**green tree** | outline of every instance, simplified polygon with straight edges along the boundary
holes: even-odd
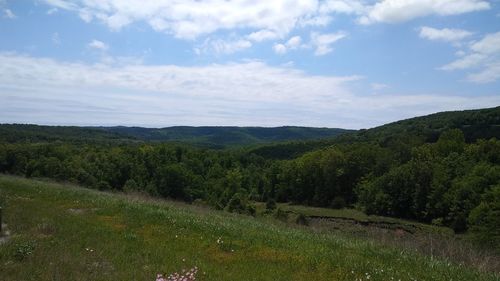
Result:
[[[468,221],[470,225],[470,230],[475,240],[486,246],[495,248],[500,251],[500,185],[497,185],[487,192],[482,197],[482,202],[475,208],[471,212],[468,218]]]

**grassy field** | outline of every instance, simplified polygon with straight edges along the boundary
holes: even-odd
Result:
[[[400,229],[412,232],[420,231],[427,233],[453,234],[453,230],[448,228],[431,225],[394,218],[370,215],[370,216],[356,209],[338,209],[322,208],[290,204],[286,203],[278,203],[277,207],[291,214],[301,214],[310,218],[335,219],[349,220],[355,223],[366,225],[381,225],[395,229]],[[259,203],[258,209],[265,210],[265,203]]]
[[[499,276],[478,271],[442,260],[423,256],[413,252],[385,246],[357,238],[316,232],[304,227],[294,227],[266,218],[258,219],[205,209],[173,202],[159,201],[116,194],[102,193],[77,187],[5,176],[0,176],[0,200],[4,206],[4,220],[11,234],[8,241],[0,246],[0,281],[35,280],[154,280],[155,275],[160,272],[171,273],[196,266],[200,269],[197,280],[468,280],[500,280]]]

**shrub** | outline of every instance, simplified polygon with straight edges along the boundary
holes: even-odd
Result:
[[[470,226],[470,230],[474,239],[475,240],[483,245],[496,248],[496,250],[500,250],[500,186],[496,186],[483,196],[483,202],[479,204],[476,208],[471,211],[468,219]]]
[[[332,201],[331,203],[331,207],[334,209],[340,209],[345,208],[346,204],[345,200],[344,198],[340,196],[336,196]]]
[[[100,181],[100,183],[99,181],[95,187],[95,189],[97,189],[101,191],[111,190],[111,187],[108,182],[104,181]]]
[[[266,205],[266,209],[269,210],[275,210],[276,208],[276,201],[273,199],[271,198],[267,200]]]
[[[246,214],[254,216],[256,213],[256,207],[252,204],[249,203],[245,195],[244,195],[240,193],[236,193],[229,201],[226,207],[226,211],[233,212],[242,214]]]
[[[14,256],[17,260],[21,261],[32,255],[34,251],[35,247],[35,243],[33,241],[29,241],[27,242],[21,243],[16,245],[16,249],[14,255]]]
[[[309,222],[308,221],[307,217],[306,216],[302,214],[298,214],[298,215],[295,220],[296,223],[300,225],[304,225],[307,226]]]
[[[139,190],[139,186],[138,185],[133,179],[130,179],[126,181],[123,187],[123,191],[127,193],[135,192]]]
[[[444,224],[444,219],[442,218],[435,218],[437,219],[433,219],[431,223],[432,225],[437,226],[443,226]]]
[[[275,218],[280,220],[283,221],[288,221],[288,213],[280,208],[277,208],[274,214]]]
[[[230,200],[227,205],[226,208],[229,212],[244,213],[245,213],[246,209],[246,207],[243,201],[240,197],[239,194],[235,194]]]
[[[247,204],[246,208],[247,210],[247,214],[252,215],[250,216],[255,216],[256,212],[256,206],[252,204]]]

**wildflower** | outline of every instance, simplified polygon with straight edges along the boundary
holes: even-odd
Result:
[[[198,271],[198,267],[195,266],[188,271],[182,270],[182,274],[180,274],[176,272],[171,274],[167,277],[164,277],[163,274],[157,274],[156,281],[195,281],[196,279],[196,275]]]

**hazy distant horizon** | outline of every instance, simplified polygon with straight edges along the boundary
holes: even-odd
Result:
[[[317,127],[313,126],[291,125],[264,126],[258,125],[193,125],[168,125],[152,126],[130,125],[124,124],[112,125],[114,124],[106,125],[95,124],[85,125],[86,124],[81,125],[69,123],[67,124],[48,124],[28,122],[23,123],[7,122],[0,122],[0,125],[11,124],[33,125],[42,126],[58,126],[81,127],[97,128],[102,127],[137,127],[151,129],[159,129],[177,127],[233,127],[248,128],[252,127],[259,128],[268,128],[291,127],[298,127],[326,129],[333,129],[354,130],[369,129],[384,125],[395,122],[407,119],[424,116],[442,112],[434,112],[429,114],[423,115],[414,116],[407,118],[395,120],[382,124],[376,125],[372,127],[362,128],[354,128],[332,127]],[[474,108],[469,110],[488,109],[486,108]],[[441,111],[444,112],[452,112],[450,111]],[[496,108],[494,107],[487,107],[490,108]]]

